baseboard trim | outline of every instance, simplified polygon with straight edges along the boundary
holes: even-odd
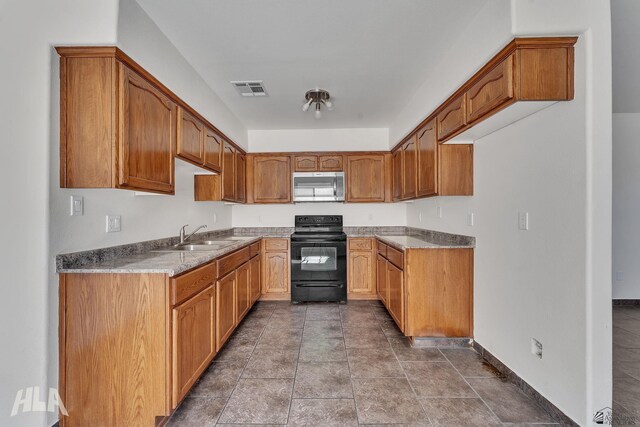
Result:
[[[564,425],[571,426],[580,426],[565,414],[551,402],[531,386],[481,345],[474,340],[472,346],[482,357],[487,362],[500,372],[504,377],[515,385],[528,396],[534,400],[553,417],[559,422]]]
[[[451,338],[429,337],[409,337],[412,346],[417,347],[445,348],[468,348],[472,346],[472,338]]]
[[[640,299],[613,299],[612,301],[612,305],[615,306],[640,306]]]

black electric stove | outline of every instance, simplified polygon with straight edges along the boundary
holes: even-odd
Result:
[[[342,228],[343,224],[342,216],[328,215],[304,215],[295,217],[295,231],[291,236],[291,302],[321,301],[329,301],[346,302],[347,296],[347,262],[346,258],[347,244],[347,238]]]

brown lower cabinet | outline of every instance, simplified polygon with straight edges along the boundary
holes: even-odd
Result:
[[[376,284],[376,261],[374,249],[375,239],[371,238],[348,238],[348,244],[347,285],[347,299],[377,299]]]
[[[216,290],[213,284],[203,291],[172,310],[173,332],[172,353],[173,367],[173,405],[178,404],[197,380],[200,375],[206,368],[216,354],[215,335]]]
[[[98,419],[101,425],[130,425],[153,426],[165,422],[223,346],[260,295],[260,252],[257,242],[175,277],[169,277],[165,274],[130,274],[76,273],[60,275],[59,368],[59,391],[69,416],[61,416],[60,425],[64,427],[94,425]]]
[[[289,239],[285,238],[264,238],[262,242],[262,299],[281,300],[289,300],[291,295],[290,286],[290,258]]]
[[[473,337],[473,248],[408,249],[401,251],[378,241],[377,270],[377,287],[379,297],[404,335],[412,338],[429,337]]]

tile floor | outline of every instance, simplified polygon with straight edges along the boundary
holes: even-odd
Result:
[[[640,425],[640,307],[635,306],[631,307],[618,306],[613,308],[613,410],[614,416],[623,416],[627,419],[632,419]]]
[[[350,302],[346,305],[328,304],[293,305],[279,302],[259,302],[245,319],[168,423],[172,426],[200,426],[252,424],[302,426],[346,426],[396,424],[413,425],[489,426],[514,423],[529,424],[555,424],[553,419],[511,383],[505,381],[471,349],[412,348],[398,330],[380,302]]]

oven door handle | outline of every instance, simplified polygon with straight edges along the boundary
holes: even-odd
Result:
[[[315,287],[342,287],[345,285],[341,282],[321,282],[317,281],[315,282],[302,282],[294,283],[295,288],[296,287],[304,288]]]

